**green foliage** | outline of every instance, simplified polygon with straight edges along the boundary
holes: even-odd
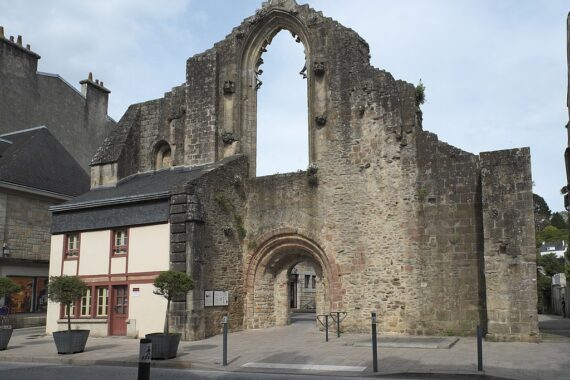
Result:
[[[542,231],[536,231],[536,246],[539,247],[542,245],[542,242],[550,242],[563,241],[561,240],[568,241],[568,230],[561,230],[551,225],[547,225]]]
[[[164,328],[164,333],[169,334],[169,325],[168,321],[170,308],[171,299],[185,296],[188,292],[194,288],[193,279],[185,273],[171,270],[168,271],[163,272],[156,278],[153,284],[156,289],[152,293],[162,296],[167,299],[167,306],[165,323]]]
[[[548,306],[551,296],[551,278],[542,274],[543,273],[537,272],[537,288],[538,302],[539,311],[546,312],[543,309],[544,306]],[[547,302],[544,301],[547,300]]]
[[[71,322],[70,309],[72,304],[80,299],[87,289],[87,287],[82,280],[75,276],[67,276],[51,276],[48,285],[48,297],[50,301],[60,303],[65,305],[68,322],[68,331],[71,331]]]
[[[193,280],[186,273],[169,270],[170,271],[163,272],[155,279],[154,284],[155,289],[153,293],[162,296],[170,301],[174,298],[185,296],[187,292],[194,288]]]
[[[560,230],[563,230],[568,229],[568,225],[561,213],[557,212],[553,213],[551,218],[550,220],[550,224]]]
[[[417,105],[421,105],[425,103],[426,98],[425,93],[425,86],[422,81],[421,78],[418,84],[415,88],[415,96]]]
[[[48,289],[48,298],[53,302],[57,302],[66,305],[70,305],[80,299],[87,289],[87,287],[82,280],[75,276],[67,276],[51,276],[49,280]]]
[[[549,253],[540,256],[537,262],[537,265],[542,266],[546,274],[546,276],[550,277],[558,273],[564,273],[565,266],[563,258],[558,258],[555,253]]]
[[[4,297],[5,296],[9,296],[15,293],[17,293],[21,291],[21,287],[8,278],[4,277],[0,277],[0,298]]]
[[[535,213],[539,213],[539,214],[548,216],[549,218],[551,215],[551,211],[545,200],[540,196],[537,194],[533,193],[533,197],[534,209]]]

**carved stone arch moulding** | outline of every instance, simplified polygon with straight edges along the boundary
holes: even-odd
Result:
[[[238,131],[241,144],[241,152],[247,155],[250,159],[250,177],[255,177],[256,170],[257,142],[257,91],[260,87],[259,72],[259,66],[263,62],[262,55],[277,33],[283,30],[291,32],[298,42],[302,43],[305,51],[305,68],[313,67],[313,61],[314,41],[307,25],[295,12],[291,12],[285,9],[273,8],[261,14],[244,37],[244,42],[239,55],[238,70],[239,76],[237,92],[239,97],[239,126]],[[312,70],[306,70],[307,82],[308,116],[307,125],[310,130],[313,126],[313,122],[315,115],[314,98],[314,90],[315,76]],[[313,152],[312,133],[309,133],[309,162],[312,162]]]

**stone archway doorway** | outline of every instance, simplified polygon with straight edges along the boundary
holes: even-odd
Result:
[[[245,321],[246,328],[264,328],[291,324],[293,313],[304,306],[298,294],[291,294],[295,291],[292,285],[292,279],[297,278],[297,291],[307,283],[308,290],[314,288],[313,304],[310,311],[319,314],[330,313],[330,302],[331,270],[329,261],[324,253],[316,243],[300,235],[292,234],[273,237],[261,245],[252,256],[247,270],[246,285],[247,291]]]

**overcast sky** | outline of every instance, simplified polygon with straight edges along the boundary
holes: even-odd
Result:
[[[416,84],[421,78],[426,87],[427,102],[423,107],[425,129],[437,134],[441,140],[473,153],[484,151],[531,146],[534,192],[543,196],[552,210],[563,210],[563,203],[559,190],[566,183],[563,156],[567,141],[565,127],[567,120],[566,19],[570,6],[567,0],[532,1],[510,0],[433,0],[399,1],[361,0],[313,0],[309,5],[358,32],[370,45],[372,65],[391,72],[394,77]],[[163,2],[152,0],[0,0],[0,24],[8,35],[21,35],[41,57],[38,70],[58,74],[77,87],[90,71],[111,90],[109,112],[118,121],[129,104],[158,98],[173,87],[184,83],[186,59],[212,46],[261,6],[261,0],[170,0]],[[306,84],[298,73],[303,65],[303,49],[287,33],[280,33],[264,55],[263,85],[259,93],[259,123],[260,155],[258,162],[263,174],[307,168],[307,147]],[[294,154],[289,153],[290,143],[297,146]]]

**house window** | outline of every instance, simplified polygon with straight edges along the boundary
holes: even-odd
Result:
[[[312,275],[312,288],[315,289],[316,287],[316,276],[314,275]]]
[[[70,234],[66,235],[65,253],[65,257],[68,258],[77,258],[79,254],[80,244],[80,234],[78,233],[72,233],[74,234]]]
[[[77,304],[73,303],[70,308],[70,314],[71,318],[77,317],[76,316],[76,305]],[[62,314],[64,318],[67,318],[68,316],[67,312],[67,308],[66,306],[62,304],[63,310]]]
[[[92,299],[91,288],[88,288],[83,295],[81,299],[81,309],[80,307],[81,312],[80,316],[84,317],[88,317],[91,316],[91,307]]]
[[[304,286],[305,288],[309,288],[309,285],[311,276],[309,275],[305,275]]]
[[[113,231],[113,240],[112,251],[113,255],[122,255],[127,254],[128,250],[128,229],[121,229]]]
[[[100,317],[107,316],[108,314],[108,288],[104,287],[100,287],[98,288],[97,289],[97,311],[96,316]]]

